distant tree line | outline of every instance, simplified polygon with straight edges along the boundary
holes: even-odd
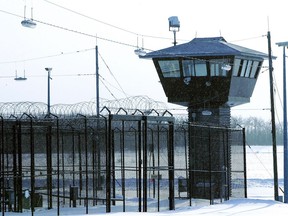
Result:
[[[237,125],[245,128],[246,134],[246,141],[248,145],[271,145],[272,147],[272,126],[271,121],[264,120],[260,118],[256,117],[243,118],[241,117],[232,117],[231,122],[231,126],[233,127],[237,127]],[[277,145],[283,145],[283,127],[282,123],[276,123],[276,141]]]

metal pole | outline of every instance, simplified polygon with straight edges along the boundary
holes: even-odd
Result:
[[[4,189],[5,184],[4,183],[5,179],[4,172],[5,167],[4,162],[4,152],[5,154],[4,147],[4,119],[1,115],[0,117],[1,121],[1,137],[0,141],[1,151],[1,156],[0,158],[1,164],[0,168],[1,172],[0,180],[1,190],[0,192],[3,194],[5,194],[5,187]],[[1,206],[2,216],[4,216],[5,206],[5,196],[2,196],[1,199]]]
[[[143,118],[144,122],[143,135],[143,212],[147,212],[147,197],[148,199],[147,192],[147,186],[148,188],[147,179],[148,178],[147,171],[147,144],[148,134],[147,136],[148,130],[147,132],[148,125],[147,118],[145,115]]]
[[[51,77],[50,75],[52,68],[45,68],[45,69],[48,73],[48,82],[47,89],[48,87],[47,94],[48,94],[47,99],[47,115],[49,116],[51,112],[50,111],[50,81]]]
[[[174,184],[174,180],[175,176],[174,169],[174,132],[174,124],[173,122],[169,122],[169,129],[168,134],[169,132],[168,149],[168,163],[169,171],[168,169],[169,183],[169,210],[175,210],[175,203]]]
[[[283,168],[284,174],[284,203],[288,203],[288,193],[285,192],[288,191],[288,172],[287,167],[288,159],[287,136],[287,105],[286,86],[286,57],[285,50],[288,45],[288,41],[284,42],[275,43],[279,46],[283,46],[283,126],[283,138],[284,156],[283,154],[284,160]]]
[[[96,112],[98,118],[99,116],[99,72],[98,57],[98,47],[97,44],[95,48],[96,54]]]
[[[141,121],[138,121],[138,168],[138,189],[139,193],[138,194],[138,212],[141,212],[142,210],[142,204],[141,206],[142,198],[142,144],[141,146],[142,140],[142,132]]]
[[[47,104],[48,115],[50,115],[50,69],[48,72],[48,94],[47,101],[48,99]]]
[[[272,135],[273,155],[273,160],[274,180],[274,198],[277,202],[278,200],[278,180],[277,161],[277,154],[276,135],[275,119],[274,102],[274,98],[273,71],[272,61],[271,48],[271,39],[270,32],[269,30],[267,34],[268,41],[268,45],[269,65],[269,69],[270,87],[270,91],[271,109],[271,113],[272,131]]]
[[[242,128],[243,144],[243,152],[244,168],[244,197],[247,198],[247,171],[246,156],[246,137],[245,128]]]
[[[174,29],[173,33],[174,37],[174,42],[173,43],[175,47],[177,43],[176,40],[176,31]]]
[[[283,46],[283,125],[284,123],[283,130],[283,135],[284,135],[283,139],[284,151],[284,184],[284,203],[287,203],[288,201],[288,192],[287,194],[288,188],[288,178],[287,165],[288,161],[287,154],[287,109],[286,90],[286,56],[285,52],[286,46]]]

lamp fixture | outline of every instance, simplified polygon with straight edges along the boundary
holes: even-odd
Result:
[[[179,31],[180,27],[180,22],[177,16],[172,16],[168,18],[169,24],[169,31]]]
[[[17,69],[16,71],[16,75],[14,79],[16,81],[24,81],[28,79],[25,77],[25,69],[24,72],[24,77],[21,77],[17,76]]]
[[[142,48],[137,48],[139,49],[134,50],[134,53],[139,56],[145,56],[146,55],[146,51]]]
[[[22,26],[29,28],[35,28],[36,27],[36,23],[31,19],[23,19],[25,20],[21,21]]]
[[[135,50],[134,51],[135,54],[139,56],[143,56],[142,57],[146,55],[147,54],[143,47],[144,47],[144,40],[142,36],[142,45],[141,49],[138,45],[138,34],[137,36],[137,49]]]
[[[203,116],[211,116],[212,114],[213,113],[209,110],[203,110],[202,113]]]
[[[207,87],[211,86],[211,81],[206,81],[205,84]]]
[[[176,31],[177,33],[180,29],[180,22],[177,16],[172,16],[168,18],[169,24],[169,31],[172,31],[174,36],[174,41],[173,43],[175,47],[177,43],[176,40]]]
[[[227,64],[223,64],[221,67],[222,70],[229,71],[231,70],[231,65]]]
[[[183,81],[186,85],[189,85],[191,81],[191,77],[185,77]]]
[[[22,26],[29,28],[35,28],[36,26],[36,24],[33,20],[33,8],[31,8],[31,19],[26,19],[26,4],[24,7],[24,19],[25,20],[21,21]]]

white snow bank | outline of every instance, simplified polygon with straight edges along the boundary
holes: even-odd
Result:
[[[108,214],[103,212],[104,209],[96,207],[89,208],[89,215],[105,216],[109,215],[114,216],[141,216],[145,215],[150,216],[164,216],[169,215],[178,216],[191,216],[189,215],[198,216],[229,216],[233,215],[240,216],[258,216],[269,215],[286,216],[288,212],[288,204],[277,202],[272,200],[250,199],[236,199],[217,204],[208,206],[196,207],[187,207],[179,209],[175,211],[153,212],[144,213],[134,212],[122,212],[112,213]],[[84,207],[80,207],[76,208],[61,208],[60,215],[87,216],[86,212]],[[48,216],[49,215],[57,215],[57,209],[45,210],[41,209],[41,210],[35,212],[34,215]],[[24,216],[31,215],[30,211],[21,214],[9,212],[5,212],[5,215],[10,216]]]

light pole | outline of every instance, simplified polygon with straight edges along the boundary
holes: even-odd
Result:
[[[287,137],[287,110],[286,91],[286,57],[285,50],[288,45],[288,41],[286,42],[282,42],[276,43],[279,47],[283,46],[283,142],[284,150],[283,154],[284,160],[284,168],[283,166],[284,174],[284,203],[288,203],[288,172],[287,168],[288,164],[288,158]]]
[[[48,90],[46,91],[48,91],[47,102],[47,115],[50,116],[50,79],[52,79],[50,75],[52,68],[45,68],[45,69],[48,73],[48,88],[47,86]]]

